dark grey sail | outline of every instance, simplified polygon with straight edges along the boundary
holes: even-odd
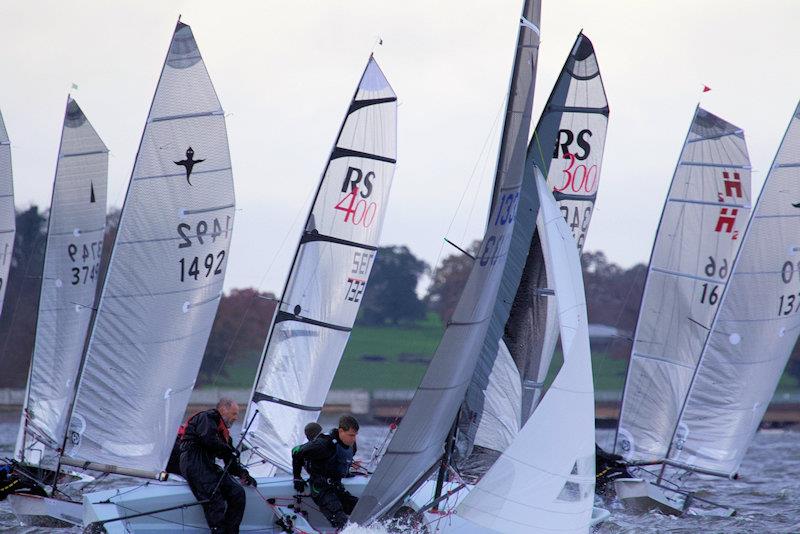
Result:
[[[390,513],[395,505],[419,483],[425,480],[444,452],[445,440],[455,420],[485,340],[503,274],[521,192],[538,54],[540,9],[539,0],[525,1],[522,14],[506,117],[495,182],[494,197],[486,234],[461,297],[439,346],[400,426],[388,446],[386,453],[363,493],[351,517],[353,521],[364,524]],[[525,190],[535,193],[535,188],[526,186]]]
[[[534,182],[524,185],[508,258],[489,330],[461,412],[457,450],[461,475],[471,479],[480,477],[513,440],[529,416],[541,392],[558,335],[555,301],[549,289],[543,233],[537,230],[537,206],[531,205],[527,191],[536,187]],[[544,177],[580,248],[585,237],[597,192],[609,110],[592,44],[586,36],[579,34],[569,54],[528,147],[528,158]],[[574,224],[575,216],[584,222]]]

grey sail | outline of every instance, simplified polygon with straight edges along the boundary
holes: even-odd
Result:
[[[401,424],[389,444],[386,453],[375,471],[351,517],[353,521],[364,524],[389,512],[403,496],[423,480],[443,454],[445,439],[454,423],[479,357],[494,311],[495,303],[502,280],[518,207],[523,190],[535,196],[535,186],[523,187],[523,177],[533,185],[532,169],[524,173],[525,157],[538,53],[540,8],[539,1],[527,1],[523,8],[507,110],[495,182],[496,186],[486,233],[462,294],[435,354]],[[534,199],[529,205],[538,206]]]
[[[680,464],[728,476],[735,474],[770,402],[800,333],[800,197],[800,105],[795,111],[765,182],[744,235],[715,319],[670,443],[668,458]]]
[[[7,280],[12,260],[15,235],[15,212],[10,141],[5,126],[2,114],[0,114],[0,312],[1,314],[6,290]]]
[[[468,456],[460,465],[461,474],[472,478],[481,476],[512,441],[530,414],[541,392],[558,336],[555,301],[549,291],[547,272],[550,266],[545,239],[546,235],[537,219],[528,216],[536,210],[527,209],[528,195],[523,194],[507,263],[490,330],[464,404],[459,429],[459,454]],[[593,47],[587,36],[579,34],[562,69],[528,147],[528,157],[544,176],[580,249],[584,241],[597,193],[609,112],[608,104]],[[498,336],[503,336],[499,349],[496,340]]]
[[[55,467],[65,431],[67,414],[73,394],[96,296],[105,227],[108,166],[108,150],[76,102],[69,97],[65,113],[52,193],[34,347],[15,458],[29,463]]]
[[[750,162],[743,133],[741,129],[698,107],[695,114],[675,171],[656,234],[638,318],[626,380],[615,447],[616,451],[631,460],[659,460],[665,457],[722,296],[750,214]]]
[[[375,60],[370,57],[352,100],[322,177],[296,253],[274,323],[268,336],[245,421],[249,429],[245,439],[249,450],[245,453],[250,472],[256,476],[272,476],[278,467],[291,472],[291,448],[304,441],[303,425],[317,419],[343,353],[360,306],[375,258],[396,164],[397,97]]]
[[[221,295],[234,219],[234,189],[224,114],[189,25],[177,23],[139,147],[107,273],[86,350],[68,430],[64,463],[88,461],[156,473],[164,469],[198,372]]]

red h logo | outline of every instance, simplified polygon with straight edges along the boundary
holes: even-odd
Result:
[[[725,196],[731,197],[735,197],[742,198],[742,193],[740,175],[737,171],[733,173],[733,179],[731,179],[728,171],[723,171],[724,184],[725,190]]]
[[[715,229],[716,232],[722,232],[731,233],[739,210],[735,208],[731,209],[730,215],[728,215],[729,208],[721,208],[720,213]]]

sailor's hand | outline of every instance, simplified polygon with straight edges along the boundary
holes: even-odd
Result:
[[[251,486],[255,487],[257,486],[257,482],[255,478],[250,475],[249,473],[244,473],[240,478],[241,483],[246,486]]]
[[[305,490],[306,485],[306,481],[304,479],[300,478],[296,478],[295,480],[294,478],[294,489],[299,493],[303,493]]]

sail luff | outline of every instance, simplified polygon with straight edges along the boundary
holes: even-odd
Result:
[[[713,321],[668,445],[666,457],[689,467],[731,475],[735,475],[776,389],[782,373],[800,334],[800,318],[794,318],[794,300],[789,298],[799,294],[794,276],[800,265],[792,258],[800,248],[795,223],[785,221],[798,218],[794,201],[800,194],[797,154],[800,143],[800,105],[798,103],[780,143],[733,262],[728,283],[720,298],[718,311]],[[775,304],[780,304],[776,318]]]
[[[148,115],[123,208],[117,235],[82,367],[67,435],[66,457],[119,467],[157,472],[164,468],[198,371],[222,291],[235,210],[231,164],[223,112],[190,27],[178,21]]]
[[[252,472],[259,476],[271,476],[277,468],[291,470],[290,450],[302,441],[304,424],[317,419],[352,329],[374,262],[396,162],[396,123],[397,97],[374,58],[370,56],[348,107],[322,175],[304,227],[269,336],[264,348],[246,419],[254,421],[245,437]]]
[[[732,264],[742,240],[741,233],[750,213],[750,164],[744,135],[741,129],[698,107],[675,170],[655,240],[629,362],[615,448],[630,460],[652,460],[664,457],[715,315],[719,309],[719,300],[729,282]]]
[[[67,411],[81,359],[96,294],[96,286],[99,274],[105,223],[108,158],[108,150],[76,102],[68,96],[58,151],[48,220],[34,344],[15,457],[20,460],[41,464],[46,454],[48,463],[52,466],[64,431]]]

